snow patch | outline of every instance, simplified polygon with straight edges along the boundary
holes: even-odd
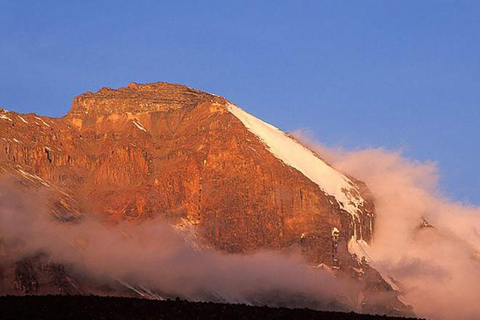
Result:
[[[28,180],[34,182],[39,182],[43,185],[47,187],[51,187],[50,184],[40,177],[36,175],[32,174],[29,173],[23,170],[22,169],[21,167],[17,167],[17,171]]]
[[[361,239],[359,240],[358,241],[355,234],[354,236],[352,236],[348,244],[348,250],[351,254],[355,254],[360,262],[364,257],[366,261],[366,262],[370,263],[374,262],[369,252],[370,248],[368,244],[368,243]]]
[[[193,249],[193,250],[198,251],[202,250],[203,248],[207,248],[207,246],[202,246],[198,240],[197,233],[197,226],[190,220],[185,218],[181,218],[181,220],[176,224],[172,225],[174,229],[182,235],[186,245]]]
[[[28,124],[28,123],[22,116],[18,115],[17,116],[20,120],[26,124]]]
[[[386,282],[391,286],[393,290],[399,293],[397,296],[401,302],[405,303],[402,296],[402,291],[395,282],[392,277],[388,276],[383,268],[379,264],[375,262],[375,260],[370,253],[370,246],[363,240],[357,240],[355,235],[351,237],[351,238],[348,244],[348,250],[351,254],[355,254],[359,262],[363,259],[370,265],[376,269],[384,280]]]
[[[358,196],[359,192],[352,181],[347,177],[328,165],[311,151],[299,143],[277,128],[251,115],[233,104],[227,103],[228,110],[243,123],[248,130],[254,134],[266,145],[268,150],[276,157],[282,161],[287,165],[292,167],[299,171],[312,181],[317,184],[323,192],[334,197],[342,209],[351,214],[354,221],[359,218],[359,207],[363,205],[365,200]]]
[[[12,119],[3,114],[0,114],[0,119],[6,120],[12,122]]]
[[[130,284],[119,279],[114,279],[122,285],[131,290],[140,296],[146,299],[155,300],[159,300],[161,301],[165,299],[161,296],[153,292],[147,288],[139,285],[138,286],[130,285]]]
[[[143,126],[138,120],[133,120],[133,124],[139,129],[145,132],[147,132],[147,131]]]
[[[35,119],[37,119],[41,121],[45,126],[50,127],[50,125],[45,122],[42,118],[35,116]]]

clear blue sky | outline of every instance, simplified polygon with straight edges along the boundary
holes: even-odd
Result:
[[[287,131],[303,128],[311,129],[317,139],[329,145],[338,145],[348,148],[382,146],[391,149],[403,149],[409,158],[438,161],[442,176],[442,188],[454,199],[480,204],[480,1],[412,0],[384,1],[233,1],[37,1],[0,0],[0,105],[8,109],[59,117],[68,111],[73,96],[86,91],[97,91],[101,86],[117,87],[132,82],[170,81],[185,84],[222,95],[259,117]]]

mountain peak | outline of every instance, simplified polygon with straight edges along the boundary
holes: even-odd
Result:
[[[225,103],[227,99],[183,85],[164,82],[157,82],[144,84],[131,83],[126,87],[122,87],[115,89],[104,87],[94,93],[87,92],[75,97],[70,111],[67,116],[72,117],[82,117],[88,114],[99,115],[105,115],[117,113],[140,113],[145,112],[174,110],[182,108],[192,108],[203,102],[210,102]]]
[[[45,207],[61,222],[82,219],[83,213],[106,214],[114,221],[139,221],[147,223],[157,216],[184,232],[193,246],[203,246],[231,253],[249,253],[259,250],[300,251],[311,265],[321,265],[357,277],[371,288],[391,288],[377,271],[371,271],[362,258],[369,262],[368,246],[374,230],[375,206],[367,187],[361,182],[346,176],[327,164],[313,152],[279,129],[251,115],[223,98],[182,85],[159,82],[150,84],[132,84],[118,89],[103,88],[94,93],[88,92],[75,98],[72,110],[65,118],[39,117],[33,114],[0,113],[0,170],[18,178],[19,187],[34,191],[40,188],[45,192]],[[385,307],[396,311],[406,307],[394,295]],[[29,280],[23,284],[23,293],[37,292]],[[14,275],[8,281],[11,292],[17,292]],[[5,286],[0,278],[0,295]],[[363,298],[367,307],[369,302]]]

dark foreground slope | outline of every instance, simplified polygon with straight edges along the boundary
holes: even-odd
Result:
[[[331,320],[340,319],[406,319],[398,317],[389,317],[373,315],[363,315],[350,313],[315,311],[308,309],[297,309],[258,307],[243,305],[196,302],[190,302],[179,300],[156,301],[141,299],[106,297],[88,296],[5,296],[0,298],[0,319],[4,320],[13,319],[119,319],[327,319]]]

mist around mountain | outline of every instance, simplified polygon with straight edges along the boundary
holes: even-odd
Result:
[[[148,85],[131,84],[128,88],[104,89],[77,97],[67,117],[57,119],[2,111],[0,121],[1,139],[0,224],[1,246],[0,290],[2,294],[81,294],[111,295],[163,299],[180,297],[192,301],[210,301],[400,315],[415,315],[436,319],[477,319],[480,315],[476,299],[480,294],[480,217],[479,208],[451,202],[436,189],[438,175],[434,163],[423,164],[403,158],[401,154],[380,149],[350,151],[330,149],[312,141],[301,131],[291,136],[254,117],[222,98],[183,86],[159,83]]]
[[[403,298],[413,306],[418,316],[434,319],[476,319],[480,317],[480,309],[477,298],[480,294],[480,207],[451,201],[443,194],[438,185],[440,174],[435,163],[429,162],[425,163],[405,158],[401,152],[391,151],[380,148],[351,151],[340,148],[327,147],[314,139],[304,130],[298,130],[294,135],[319,153],[336,168],[365,181],[374,196],[377,216],[375,233],[369,251],[373,260],[372,265],[383,273],[389,275],[401,289]]]

